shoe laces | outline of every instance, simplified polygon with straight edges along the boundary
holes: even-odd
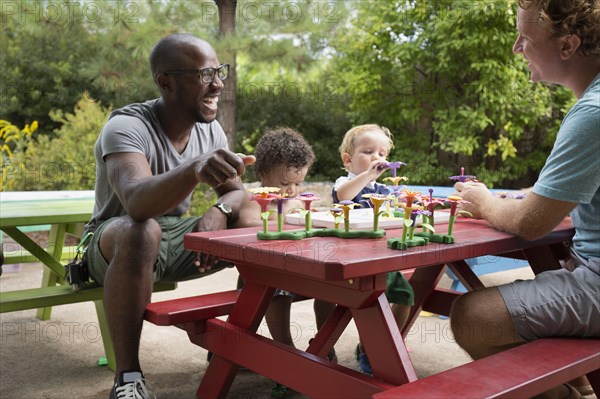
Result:
[[[119,399],[156,399],[156,396],[150,391],[146,387],[143,379],[137,379],[132,382],[116,388],[116,397]]]

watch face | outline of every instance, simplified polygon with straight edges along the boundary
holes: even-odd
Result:
[[[232,214],[232,209],[228,204],[222,203],[220,203],[215,206],[221,211],[221,212],[229,216],[230,215]]]

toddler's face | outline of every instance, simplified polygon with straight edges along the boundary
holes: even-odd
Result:
[[[263,187],[280,187],[280,194],[287,194],[288,197],[295,197],[301,193],[301,186],[308,172],[308,166],[300,168],[290,167],[281,164],[276,166],[266,175],[261,177],[261,183]]]
[[[388,155],[389,149],[389,140],[386,135],[381,132],[373,131],[363,133],[355,138],[354,151],[350,156],[345,164],[345,168],[349,171],[355,174],[359,174],[367,170],[373,161],[385,161]]]

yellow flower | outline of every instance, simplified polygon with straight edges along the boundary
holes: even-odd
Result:
[[[408,178],[404,176],[400,176],[398,177],[387,177],[382,180],[385,181],[391,181],[393,185],[394,186],[398,186],[400,181],[407,181],[408,179]]]

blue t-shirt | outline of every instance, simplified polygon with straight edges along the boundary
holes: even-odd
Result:
[[[371,207],[370,201],[367,199],[362,197],[363,194],[382,194],[386,195],[390,194],[390,190],[386,185],[377,183],[375,182],[371,182],[358,193],[352,201],[359,204],[363,207],[367,208]],[[337,179],[332,190],[332,197],[334,203],[339,203],[339,200],[337,196],[337,188],[343,183],[351,179],[356,176],[350,172],[348,176],[344,176]]]
[[[600,73],[592,82],[581,97],[569,111],[562,122],[552,151],[547,160],[533,189],[534,193],[552,199],[579,204],[571,213],[572,221],[576,231],[573,241],[574,249],[577,254],[585,259],[595,258],[600,259],[600,102]]]

